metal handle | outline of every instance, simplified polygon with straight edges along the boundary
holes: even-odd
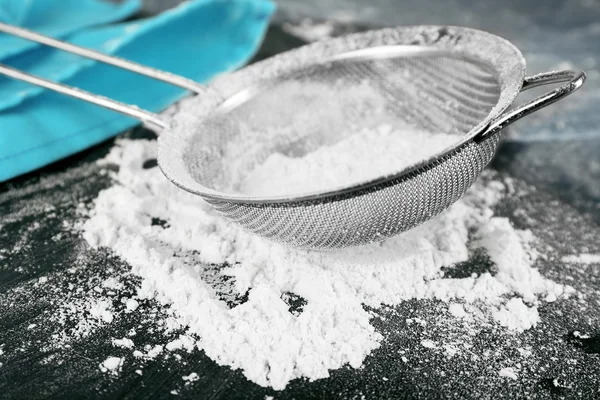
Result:
[[[38,86],[88,102],[120,113],[134,118],[156,129],[161,130],[167,128],[168,124],[157,115],[148,111],[141,109],[134,105],[129,105],[101,96],[97,95],[66,85],[47,80],[43,78],[0,64],[0,74]]]
[[[206,87],[198,83],[178,75],[152,68],[120,58],[102,53],[83,47],[78,46],[68,43],[15,26],[0,22],[0,31],[32,41],[56,48],[78,55],[108,64],[137,73],[144,75],[157,80],[163,81],[196,93],[201,93],[206,91]]]
[[[533,100],[507,112],[491,123],[478,134],[474,140],[481,141],[497,133],[510,124],[529,114],[555,102],[569,95],[582,86],[585,81],[587,75],[582,71],[576,71],[565,70],[561,71],[552,71],[539,74],[525,78],[521,90],[524,91],[539,86],[564,82],[569,82]]]

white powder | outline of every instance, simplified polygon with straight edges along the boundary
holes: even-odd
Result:
[[[531,348],[517,348],[517,350],[521,356],[525,357],[526,358],[532,355],[532,353]]]
[[[457,141],[457,136],[448,134],[433,134],[417,131],[407,127],[394,129],[393,125],[385,124],[373,129],[363,129],[330,146],[323,146],[301,157],[290,157],[280,153],[273,153],[263,162],[247,174],[239,186],[239,192],[259,196],[299,194],[305,192],[325,191],[382,177],[401,170],[429,158]]]
[[[537,308],[533,307],[527,307],[520,298],[512,298],[507,302],[505,306],[501,307],[493,313],[494,319],[501,325],[513,330],[524,329],[528,329],[532,327],[535,327],[539,319]]]
[[[561,261],[568,263],[591,264],[600,264],[600,254],[595,254],[581,253],[583,254],[564,256]]]
[[[129,312],[135,311],[138,308],[139,304],[137,300],[133,299],[128,299],[126,302],[126,310]]]
[[[410,299],[435,299],[446,302],[458,301],[467,317],[472,314],[477,316],[473,323],[498,323],[517,333],[538,323],[537,303],[549,294],[560,297],[573,290],[546,279],[532,266],[536,257],[532,247],[534,240],[530,232],[515,229],[507,219],[494,216],[492,208],[502,197],[506,187],[487,172],[465,196],[436,218],[402,235],[378,244],[331,252],[309,252],[287,248],[251,235],[221,217],[198,197],[178,189],[163,176],[158,168],[143,169],[142,164],[156,155],[156,142],[121,140],[106,158],[121,167],[114,177],[117,183],[100,193],[83,228],[83,235],[90,245],[108,247],[131,265],[132,271],[143,279],[136,297],[155,299],[171,308],[174,317],[169,326],[187,326],[187,334],[168,344],[167,349],[187,349],[193,343],[219,364],[241,369],[247,378],[261,385],[282,390],[290,380],[301,377],[316,379],[327,377],[330,370],[347,365],[358,368],[373,349],[378,347],[383,337],[370,323],[372,315],[363,306],[395,305]],[[447,277],[443,269],[467,260],[475,248],[482,248],[496,265],[497,273],[485,272],[462,278]],[[133,352],[135,357],[157,357],[163,350],[162,346]],[[305,302],[300,309],[290,310],[289,298],[302,298]],[[455,305],[449,313],[469,321]],[[168,224],[152,225],[152,218],[164,220]],[[445,353],[452,354],[459,347],[453,347]],[[245,294],[245,302],[236,301]]]
[[[190,374],[190,375],[182,377],[182,380],[186,381],[186,385],[188,384],[199,380],[199,377],[197,373],[194,372]]]
[[[102,282],[102,287],[109,289],[118,290],[123,288],[123,284],[113,277],[111,277]]]
[[[111,306],[108,301],[99,301],[91,307],[89,311],[92,317],[98,320],[101,320],[107,323],[111,323],[113,320],[113,316],[110,310]]]
[[[123,358],[115,357],[108,357],[99,367],[102,372],[109,372],[114,375],[117,375],[121,368],[123,364]]]
[[[462,304],[454,303],[452,303],[448,308],[448,310],[454,317],[459,318],[463,318],[467,316],[467,314]]]
[[[515,372],[514,368],[510,367],[505,367],[507,368],[504,368],[499,371],[499,375],[502,377],[506,377],[511,379],[513,380],[517,380],[518,378],[517,374]]]
[[[134,343],[131,339],[127,338],[123,338],[121,339],[114,339],[112,340],[112,344],[117,347],[128,348],[132,348],[134,347]]]
[[[457,354],[459,351],[459,349],[453,345],[449,344],[447,344],[443,346],[445,355],[450,358]]]
[[[591,336],[588,334],[584,334],[579,331],[574,331],[573,334],[573,336],[581,339],[589,339]]]
[[[334,22],[330,21],[318,22],[316,23],[308,19],[303,19],[299,24],[286,23],[282,24],[282,29],[287,32],[304,40],[310,42],[330,38],[334,31],[335,27]]]
[[[144,357],[148,359],[153,359],[155,358],[163,352],[164,348],[165,347],[161,345],[157,345],[153,347],[149,347],[145,348],[147,352]]]
[[[189,352],[193,349],[196,343],[194,339],[189,336],[185,335],[180,335],[179,338],[172,341],[168,343],[165,347],[167,350],[172,351],[179,349],[184,349]]]
[[[144,356],[144,355],[141,351],[137,350],[136,350],[132,353],[133,357],[138,358],[143,358]]]

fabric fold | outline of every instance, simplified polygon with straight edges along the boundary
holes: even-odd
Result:
[[[132,15],[141,8],[141,0],[125,0],[119,3],[97,0],[0,0],[0,22],[19,26],[51,37],[60,38],[87,28],[121,20]],[[0,34],[0,59],[4,59],[40,46],[36,43],[10,35]]]
[[[219,73],[238,68],[248,61],[260,45],[275,5],[265,0],[201,0],[187,3],[154,18],[85,30],[69,36],[68,41],[181,75],[200,82],[205,82]],[[18,82],[0,82],[0,93],[12,94],[0,100],[0,162],[0,181],[6,180],[77,152],[138,124],[136,120],[66,96]],[[52,49],[40,48],[4,61],[18,67],[51,79],[154,112],[159,112],[184,96],[187,92],[177,87],[117,68]]]

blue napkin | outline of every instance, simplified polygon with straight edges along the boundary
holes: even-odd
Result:
[[[85,28],[106,23],[117,21],[127,17],[138,11],[141,5],[141,0],[126,0],[119,4],[96,0],[0,0],[0,21],[9,24],[21,26],[45,35],[55,37],[62,37]],[[39,46],[33,42],[7,35],[0,35],[0,59],[4,59],[9,56],[21,53],[26,50]]]
[[[197,81],[206,81],[220,72],[236,69],[242,65],[252,56],[262,40],[274,7],[269,0],[201,0],[187,3],[153,18],[114,25],[89,28],[99,20],[88,19],[88,27],[67,35],[68,41],[151,66],[176,73]],[[0,181],[4,181],[77,152],[138,124],[136,120],[84,102],[6,78],[0,78]],[[110,66],[42,46],[24,47],[19,53],[14,43],[9,56],[0,56],[1,62],[47,78],[74,86],[155,112],[162,110],[185,95],[185,91],[177,87]],[[83,7],[90,5],[90,11],[101,5],[106,8],[108,3],[97,0],[62,1],[80,6],[78,13],[84,15]],[[110,7],[113,16],[126,17],[124,10],[136,10],[137,0]],[[20,16],[19,12],[8,13],[0,10],[0,19],[3,15]],[[46,4],[52,0],[37,0]],[[0,36],[3,41],[9,38]]]

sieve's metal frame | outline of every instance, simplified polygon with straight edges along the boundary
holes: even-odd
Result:
[[[266,205],[285,204],[293,205],[302,201],[333,201],[348,193],[366,190],[405,177],[449,156],[469,142],[479,142],[521,118],[563,98],[579,88],[585,82],[585,74],[581,71],[551,71],[528,77],[525,76],[525,61],[520,51],[508,41],[490,33],[468,28],[449,26],[414,26],[363,32],[323,41],[292,50],[252,65],[227,76],[227,81],[218,81],[210,86],[224,97],[216,99],[210,96],[203,96],[203,101],[214,103],[199,116],[199,122],[224,106],[222,98],[228,99],[246,91],[254,91],[253,87],[262,85],[261,81],[269,81],[281,75],[290,73],[290,69],[300,69],[311,65],[353,57],[371,56],[378,47],[384,46],[404,52],[409,56],[436,51],[459,51],[486,62],[494,61],[497,65],[511,62],[510,73],[500,78],[506,79],[504,101],[496,106],[483,121],[468,132],[453,146],[438,153],[420,163],[410,166],[394,174],[334,190],[291,196],[286,195],[262,197],[233,193],[225,193],[206,187],[192,178],[182,161],[188,138],[187,133],[171,129],[168,135],[162,135],[159,139],[159,165],[166,176],[175,184],[185,190],[201,196],[207,200],[240,204]],[[537,86],[564,83],[565,84],[531,101],[506,112],[520,92]],[[285,69],[277,65],[286,60],[290,66]],[[241,96],[243,102],[249,96]]]
[[[182,160],[189,134],[182,130],[173,130],[159,138],[159,165],[165,175],[175,184],[187,191],[201,196],[223,215],[253,233],[297,247],[313,249],[323,249],[365,244],[398,234],[423,222],[440,212],[459,198],[474,181],[482,170],[491,160],[497,148],[502,129],[521,118],[563,98],[579,88],[586,78],[582,71],[552,71],[525,78],[525,61],[520,51],[509,42],[489,33],[467,28],[442,26],[417,26],[415,27],[391,28],[326,40],[290,51],[245,68],[210,86],[227,98],[250,86],[272,79],[294,68],[303,68],[307,63],[326,62],[342,53],[363,52],[378,46],[411,46],[463,52],[492,65],[499,73],[503,93],[497,105],[482,122],[468,132],[453,146],[420,163],[392,175],[326,192],[296,196],[277,196],[262,198],[214,191],[193,178]],[[454,181],[465,179],[463,192],[453,192],[445,199],[436,198],[433,206],[430,214],[422,215],[417,222],[404,225],[402,221],[397,221],[396,229],[381,232],[381,236],[368,236],[380,234],[379,230],[372,229],[372,221],[361,220],[368,234],[361,237],[341,237],[340,233],[323,233],[324,227],[335,229],[335,221],[326,219],[332,216],[325,209],[370,197],[379,196],[377,201],[363,203],[366,213],[377,219],[389,218],[385,215],[373,215],[372,203],[394,202],[405,193],[401,189],[418,186],[422,177],[442,170],[442,175]],[[547,93],[532,101],[507,111],[521,91],[538,86],[565,82],[562,86]],[[199,115],[200,121],[218,109],[222,102],[216,100]],[[307,218],[301,214],[312,210],[321,212],[313,218]],[[416,205],[412,208],[422,213],[424,207]],[[463,177],[451,168],[461,169]],[[421,196],[424,203],[434,201]]]
[[[146,75],[200,93],[210,106],[205,108],[204,117],[223,108],[224,100],[266,79],[273,79],[287,71],[281,67],[282,61],[297,68],[321,62],[328,62],[355,57],[370,57],[383,45],[390,51],[418,52],[445,51],[459,51],[488,63],[498,71],[501,89],[500,99],[489,115],[453,146],[420,163],[389,176],[331,191],[292,197],[285,196],[262,198],[219,192],[204,186],[193,179],[183,162],[183,152],[187,144],[184,132],[169,124],[157,115],[141,109],[38,77],[0,64],[1,74],[68,95],[133,117],[158,129],[166,129],[168,133],[159,137],[158,162],[165,176],[182,189],[201,196],[222,214],[254,233],[295,246],[319,249],[363,244],[392,236],[424,222],[457,200],[472,183],[494,155],[502,129],[521,118],[563,98],[579,88],[585,82],[585,74],[580,71],[552,71],[525,78],[525,62],[521,53],[508,41],[491,34],[467,28],[440,26],[424,26],[388,29],[355,34],[305,46],[253,65],[229,76],[230,86],[217,82],[208,88],[171,74],[66,43],[16,27],[0,23],[0,30],[21,37]],[[364,223],[366,233],[332,234],[318,224],[327,224],[316,218],[306,219],[306,209],[323,213],[323,219],[335,218],[336,214],[322,210],[347,202],[363,202],[362,207],[370,207],[364,200],[368,196],[379,196],[375,207],[385,206],[385,195],[404,197],[409,206],[421,214],[404,225],[405,216],[380,216],[390,222],[381,227],[374,227],[372,220],[365,220],[360,213],[353,218]],[[418,202],[431,202],[418,187],[424,176],[436,173],[461,183],[448,193],[439,194],[436,190],[436,204],[424,206]],[[512,110],[505,112],[520,92],[538,86],[564,82],[562,86]],[[411,185],[418,201],[403,193],[402,189]],[[309,222],[305,225],[299,224],[303,219]]]
[[[311,194],[305,194],[294,196],[271,196],[267,198],[255,198],[241,194],[216,194],[211,191],[193,191],[183,187],[182,188],[204,197],[216,200],[237,200],[255,204],[265,204],[287,202],[295,202],[301,200],[321,200],[341,195],[358,190],[363,190],[384,184],[423,168],[430,164],[449,156],[456,150],[469,141],[480,142],[499,132],[507,126],[528,115],[557,101],[578,89],[585,82],[585,74],[581,71],[573,71],[563,70],[542,73],[524,78],[520,92],[541,86],[567,82],[567,84],[557,88],[533,100],[502,114],[497,118],[484,125],[476,127],[468,134],[449,148],[445,149],[428,159],[405,168],[401,172],[359,183],[343,188]],[[273,83],[265,83],[261,82],[245,89],[228,98],[214,109],[213,113],[225,113],[252,99],[255,93],[260,93]],[[445,54],[445,52],[433,48],[420,46],[386,46],[386,52],[397,52],[404,57]],[[325,60],[323,64],[341,60],[356,61],[373,57],[385,57],[375,52],[380,48],[370,48],[345,53]],[[294,76],[294,71],[285,75]]]

